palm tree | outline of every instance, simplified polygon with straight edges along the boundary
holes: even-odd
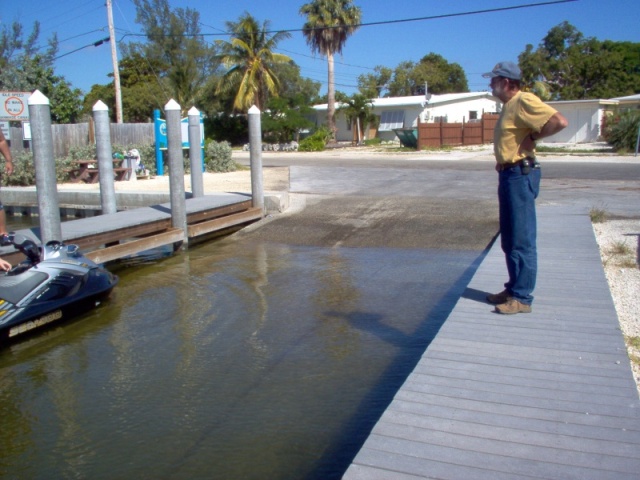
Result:
[[[344,113],[352,127],[354,134],[354,142],[357,146],[361,143],[364,137],[364,127],[369,124],[376,118],[372,112],[373,106],[372,100],[359,93],[355,93],[350,97],[345,96],[338,101],[343,105],[338,109]]]
[[[237,88],[233,106],[236,111],[245,111],[255,104],[261,111],[266,103],[269,94],[277,96],[279,88],[279,81],[272,68],[273,64],[286,63],[292,61],[288,56],[273,52],[279,41],[290,37],[289,32],[277,32],[270,36],[269,31],[270,21],[264,21],[261,27],[254,17],[246,12],[235,22],[226,22],[228,30],[233,34],[229,42],[219,41],[222,51],[220,58],[221,62],[228,69],[218,85],[217,93],[225,93]]]
[[[300,15],[306,15],[307,20],[303,27],[303,33],[313,52],[327,57],[328,67],[328,127],[334,139],[336,130],[335,123],[335,91],[334,68],[334,53],[341,53],[348,37],[356,31],[361,20],[361,9],[354,5],[351,0],[312,0],[311,2],[303,5],[300,10]]]

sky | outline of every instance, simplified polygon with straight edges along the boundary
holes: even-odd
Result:
[[[550,29],[567,20],[585,36],[603,40],[640,42],[640,1],[636,0],[527,0],[404,0],[400,2],[385,0],[353,0],[362,9],[362,25],[347,41],[342,54],[336,56],[335,77],[336,89],[348,94],[357,93],[357,76],[373,72],[376,66],[394,68],[402,61],[416,62],[429,53],[439,54],[449,62],[459,64],[465,71],[471,91],[489,91],[488,82],[481,74],[490,71],[497,62],[508,59],[515,62],[529,43],[536,49]],[[66,0],[59,2],[48,0],[0,0],[0,28],[9,28],[14,21],[21,23],[27,35],[37,20],[40,24],[41,32],[39,39],[43,46],[53,33],[57,33],[59,41],[58,57],[55,63],[55,73],[86,93],[95,84],[108,84],[113,70],[111,47],[108,42],[94,48],[93,43],[109,36],[106,0]],[[289,56],[300,66],[302,76],[322,83],[321,94],[327,91],[327,59],[313,55],[300,30],[305,20],[299,13],[300,7],[309,0],[168,0],[172,8],[191,8],[200,12],[201,30],[207,41],[230,38],[224,35],[226,21],[236,21],[246,11],[261,22],[268,20],[272,31],[291,30],[291,38],[279,43],[277,51]],[[135,7],[132,0],[111,0],[117,44],[142,40],[133,35],[143,32],[135,20]],[[123,55],[118,47],[118,59]]]

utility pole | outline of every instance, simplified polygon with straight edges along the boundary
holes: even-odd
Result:
[[[112,60],[113,66],[116,109],[116,122],[119,124],[123,123],[122,100],[120,82],[119,68],[117,54],[117,48],[113,23],[112,6],[112,0],[106,0],[106,4],[108,17],[108,24],[111,48]]]

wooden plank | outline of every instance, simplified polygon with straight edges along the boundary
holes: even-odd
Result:
[[[191,238],[208,233],[226,228],[261,219],[263,215],[263,209],[258,207],[256,208],[252,208],[246,211],[207,221],[188,226],[188,237]]]
[[[187,224],[195,224],[203,221],[221,217],[250,209],[252,204],[251,199],[243,202],[232,204],[222,207],[211,208],[193,213],[187,215]]]
[[[84,237],[69,238],[64,242],[77,244],[82,249],[86,249],[108,244],[131,238],[142,237],[161,233],[171,227],[171,219],[165,219],[152,222],[145,224],[122,228],[104,232],[99,234],[94,234]]]
[[[182,229],[172,228],[166,231],[145,238],[134,240],[114,246],[103,248],[85,254],[86,257],[97,263],[103,263],[121,258],[155,248],[184,241],[184,233]]]

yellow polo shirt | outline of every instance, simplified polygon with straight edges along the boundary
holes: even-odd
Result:
[[[494,151],[496,159],[499,164],[516,162],[523,159],[527,156],[534,152],[518,152],[521,143],[530,133],[539,132],[542,128],[557,111],[540,100],[536,95],[526,92],[519,92],[504,104],[501,114],[494,130]]]

